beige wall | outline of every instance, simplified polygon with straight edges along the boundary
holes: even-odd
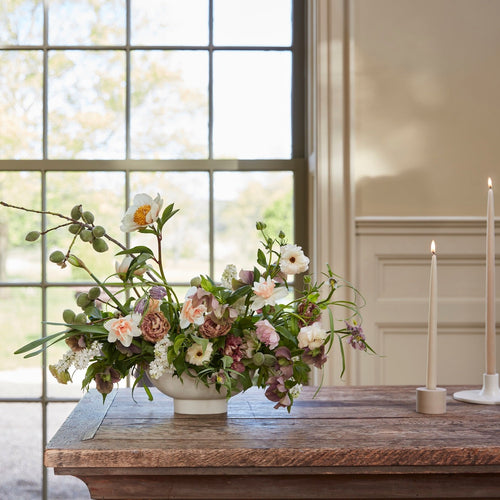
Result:
[[[351,0],[352,73],[351,78],[352,99],[351,158],[355,179],[355,211],[357,216],[485,216],[487,176],[491,176],[500,194],[500,0]]]

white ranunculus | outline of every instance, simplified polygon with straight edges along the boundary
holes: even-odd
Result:
[[[283,273],[290,275],[300,274],[308,270],[309,263],[309,258],[305,256],[300,246],[288,244],[281,247],[280,252],[280,268]]]
[[[143,193],[135,196],[132,204],[126,212],[122,220],[121,229],[124,232],[131,232],[150,225],[154,223],[159,217],[163,202],[163,201],[159,194],[155,199],[148,195]]]
[[[185,359],[189,363],[198,366],[202,366],[204,363],[209,361],[212,355],[213,347],[209,342],[206,349],[204,353],[203,348],[200,344],[195,343],[187,349]]]
[[[321,326],[319,322],[316,322],[309,326],[305,326],[300,329],[298,336],[298,344],[299,348],[303,349],[308,348],[312,350],[320,347],[323,345],[328,334]]]

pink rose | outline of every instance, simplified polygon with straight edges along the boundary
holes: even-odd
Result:
[[[268,320],[261,320],[256,323],[256,334],[258,339],[265,344],[271,349],[277,348],[280,338],[274,327],[270,324]]]

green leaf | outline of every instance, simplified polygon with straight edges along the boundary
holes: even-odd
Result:
[[[226,304],[230,305],[234,304],[237,300],[243,297],[248,294],[251,290],[252,289],[249,285],[245,285],[234,291],[226,300]]]
[[[154,255],[152,250],[149,248],[145,246],[135,246],[135,247],[118,252],[116,255],[124,255],[138,253],[146,253],[152,255]]]
[[[176,355],[178,355],[183,344],[186,338],[186,336],[182,334],[181,334],[177,336],[174,341],[174,351]]]
[[[203,352],[205,352],[208,346],[209,340],[205,338],[198,337],[193,335],[192,337],[195,343],[199,344],[203,348]]]
[[[233,362],[233,358],[230,356],[225,355],[222,359],[223,364],[223,368],[226,369],[230,367],[231,366]]]
[[[211,293],[215,292],[217,287],[211,278],[207,276],[202,276],[200,277],[201,281],[201,287],[205,290]]]
[[[286,328],[282,326],[277,326],[276,329],[280,335],[291,341],[294,345],[297,345],[297,337],[291,332]]]
[[[21,354],[32,350],[37,347],[46,343],[55,338],[59,337],[61,338],[57,340],[62,340],[69,330],[64,331],[55,333],[46,337],[42,337],[23,346],[14,352],[14,354]]]
[[[266,257],[265,256],[264,252],[260,249],[258,249],[257,256],[257,263],[260,265],[265,268],[267,265]]]

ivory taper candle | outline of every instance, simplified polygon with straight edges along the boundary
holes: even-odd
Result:
[[[428,326],[428,337],[427,372],[426,387],[431,390],[435,390],[437,386],[437,262],[435,241],[433,240],[431,244],[431,251],[432,255],[431,260],[430,281],[429,290],[429,303]]]
[[[487,220],[487,228],[486,271],[486,320],[485,333],[486,339],[485,343],[486,357],[486,374],[493,375],[496,373],[496,329],[495,306],[495,219],[493,191],[491,178],[488,178],[488,185]]]

